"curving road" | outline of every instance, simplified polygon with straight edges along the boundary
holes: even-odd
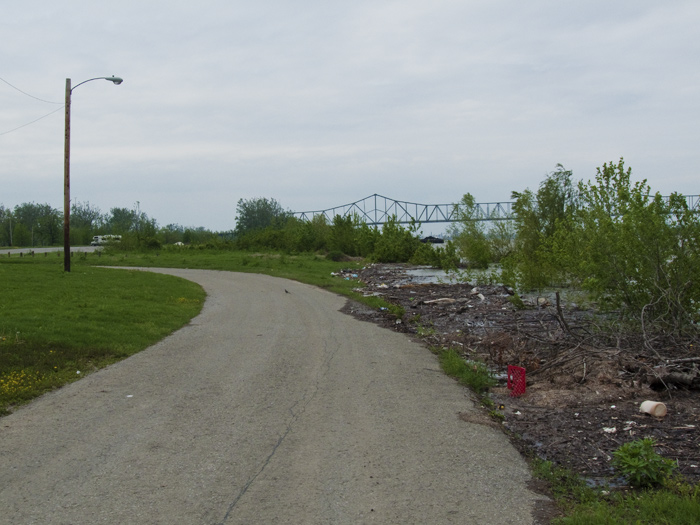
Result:
[[[0,524],[267,524],[448,523],[529,524],[537,496],[526,488],[530,476],[523,460],[498,429],[462,419],[480,420],[470,393],[440,372],[436,358],[423,347],[401,335],[339,313],[345,299],[307,285],[266,276],[207,270],[154,270],[199,282],[209,294],[202,312],[191,324],[141,353],[50,394],[0,420]]]

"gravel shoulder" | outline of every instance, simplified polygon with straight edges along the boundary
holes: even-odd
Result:
[[[530,475],[525,462],[501,430],[484,417],[469,392],[441,373],[436,358],[422,345],[401,334],[341,314],[345,299],[310,286],[260,275],[194,270],[153,270],[186,278],[201,284],[209,295],[201,314],[186,327],[143,352],[45,396],[0,421],[0,523],[164,523],[486,523],[530,524],[538,521],[532,516],[545,499],[529,489]]]

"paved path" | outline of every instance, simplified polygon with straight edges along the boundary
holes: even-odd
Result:
[[[44,397],[0,421],[0,523],[5,524],[345,524],[532,523],[531,510],[538,497],[525,487],[529,477],[526,465],[501,432],[486,425],[465,422],[458,417],[459,412],[477,413],[469,392],[441,373],[435,356],[406,337],[337,312],[346,300],[310,286],[266,276],[195,270],[156,270],[199,282],[209,294],[202,313],[191,324],[143,352]]]

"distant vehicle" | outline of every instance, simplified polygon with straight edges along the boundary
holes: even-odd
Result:
[[[440,244],[444,243],[443,239],[432,236],[429,236],[422,239],[421,238],[421,242],[425,243]]]
[[[121,235],[98,235],[93,237],[91,244],[93,246],[100,246],[121,241]]]

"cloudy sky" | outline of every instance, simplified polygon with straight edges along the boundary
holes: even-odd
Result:
[[[700,3],[695,0],[546,1],[398,0],[274,0],[122,0],[118,2],[25,0],[4,3],[0,22],[0,204],[11,207],[24,202],[48,203],[63,209],[63,146],[65,79],[71,77],[73,85],[93,77],[116,75],[125,78],[121,86],[100,80],[77,87],[72,94],[71,189],[73,201],[88,202],[106,212],[113,207],[137,206],[161,225],[173,223],[219,230],[232,229],[238,199],[272,197],[292,211],[316,210],[344,204],[377,193],[400,200],[431,204],[455,202],[468,191],[480,202],[508,201],[513,190],[533,189],[561,162],[577,179],[592,180],[599,165],[624,157],[636,180],[646,178],[654,191],[700,194]]]

